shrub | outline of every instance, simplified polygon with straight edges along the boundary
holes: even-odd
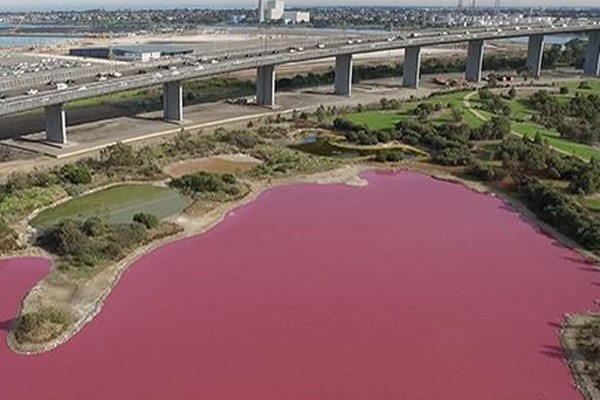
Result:
[[[158,217],[152,214],[148,213],[138,213],[133,216],[133,222],[135,222],[143,225],[147,229],[153,229],[157,228],[159,224],[159,220]]]
[[[19,246],[18,241],[18,236],[15,230],[14,230],[2,219],[0,219],[0,253],[7,253],[11,251],[17,250]]]
[[[588,81],[586,80],[582,81],[581,81],[578,87],[580,89],[587,90],[591,89],[591,87]]]
[[[60,175],[62,180],[68,183],[75,185],[82,185],[91,183],[92,179],[92,175],[90,172],[88,167],[84,164],[67,164],[60,169]]]
[[[381,151],[377,153],[375,157],[375,161],[380,162],[398,162],[404,159],[404,153],[401,151],[397,151],[391,150],[389,151]]]
[[[38,239],[38,244],[48,251],[61,257],[61,267],[67,266],[78,267],[93,267],[108,261],[114,261],[124,256],[124,251],[140,244],[147,240],[148,235],[145,226],[139,223],[123,224],[108,224],[103,218],[94,217],[82,222],[70,220],[64,221],[45,231]]]
[[[67,313],[61,310],[54,308],[45,308],[38,311],[24,314],[19,317],[15,322],[13,332],[16,340],[21,343],[25,342],[36,343],[46,342],[59,336],[64,330],[68,324],[70,319]]]
[[[180,177],[171,181],[171,186],[183,190],[184,192],[196,194],[201,193],[225,194],[232,195],[238,194],[240,190],[238,186],[238,182],[234,175],[228,174],[213,174],[202,171],[197,173]]]

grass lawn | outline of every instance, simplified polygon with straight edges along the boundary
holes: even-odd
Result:
[[[375,130],[389,130],[394,129],[396,123],[412,117],[411,114],[402,112],[397,110],[391,111],[368,111],[360,113],[355,113],[347,115],[348,120],[356,124],[363,125]]]
[[[129,184],[116,186],[94,193],[73,199],[56,207],[44,211],[31,221],[32,227],[45,228],[53,225],[65,219],[83,219],[96,215],[106,215],[111,222],[129,222],[134,215],[139,212],[146,212],[154,214],[161,218],[172,215],[182,210],[189,204],[190,200],[177,191],[167,188],[157,187],[149,185],[133,185]]]
[[[548,141],[549,145],[567,154],[576,156],[588,161],[593,157],[600,158],[600,151],[592,146],[586,145],[561,138],[557,131],[551,130],[532,122],[515,122],[513,118],[512,129],[513,133],[522,136],[526,136],[533,139],[537,133],[540,133],[544,139]],[[529,109],[526,102],[522,99],[516,99],[511,101],[507,101],[511,109],[511,117],[528,120],[533,113],[533,110]],[[494,114],[481,110],[477,111],[484,116],[488,120],[492,118]],[[479,104],[478,96],[473,96],[470,101],[473,106]],[[597,85],[600,90],[600,81],[595,81]],[[576,87],[579,83],[573,83]]]
[[[589,82],[590,89],[579,89],[580,82],[570,82],[558,85],[558,87],[568,87],[570,92],[569,95],[574,96],[577,91],[579,91],[583,94],[589,94],[593,92],[600,92],[600,79],[587,78],[582,80]]]
[[[600,197],[591,197],[583,200],[583,204],[589,209],[592,211],[596,212],[600,212]]]
[[[589,160],[593,157],[600,159],[600,151],[594,147],[560,138],[559,133],[532,122],[517,122],[513,121],[513,132],[518,135],[532,138],[539,132],[548,142],[551,146],[565,153]],[[369,111],[347,115],[350,121],[367,126],[373,129],[393,129],[397,122],[413,117],[409,110],[403,113],[398,111]],[[473,127],[478,127],[485,123],[464,105],[464,97],[470,93],[458,92],[445,95],[435,96],[427,100],[408,103],[408,109],[412,109],[417,104],[421,102],[434,103],[439,103],[446,107],[450,104],[460,110],[463,116],[463,121]],[[516,99],[508,102],[511,109],[511,115],[512,119],[528,120],[534,112],[530,109],[524,99]],[[433,119],[433,123],[452,123],[452,114],[444,113]],[[600,80],[588,80],[592,89],[586,92],[600,91]],[[481,110],[476,110],[489,121],[494,114]],[[471,104],[476,107],[479,103],[478,96],[473,96],[470,100]],[[575,82],[567,84],[574,88],[578,87],[579,83]]]

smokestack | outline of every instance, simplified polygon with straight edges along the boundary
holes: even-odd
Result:
[[[265,6],[264,1],[266,0],[259,0],[258,7],[258,21],[259,23],[263,23],[265,18]]]

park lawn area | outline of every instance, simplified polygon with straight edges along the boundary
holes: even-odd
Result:
[[[463,117],[464,122],[471,126],[472,127],[478,127],[484,124],[486,122],[479,118],[470,110],[463,107],[462,111]]]
[[[570,93],[569,94],[571,97],[574,96],[577,91],[587,94],[594,92],[600,92],[600,79],[588,78],[581,81],[587,81],[591,89],[579,89],[580,82],[570,82],[558,85],[560,87],[565,87],[569,88]]]
[[[586,207],[592,211],[596,212],[600,212],[600,197],[590,197],[583,199],[583,203]]]
[[[450,104],[460,107],[463,103],[464,97],[470,93],[468,92],[456,92],[454,93],[444,94],[436,96],[433,96],[423,102],[434,103],[441,103],[444,107]]]
[[[564,153],[575,156],[588,161],[592,158],[600,158],[600,151],[592,146],[586,145],[561,138],[558,132],[546,128],[532,122],[516,122],[512,120],[512,132],[521,137],[526,136],[532,140],[538,132],[547,140],[549,145]],[[486,111],[478,110],[477,111],[489,121],[494,115]],[[471,104],[476,104],[478,100],[476,95],[471,100]],[[511,104],[516,101],[512,101]]]
[[[104,215],[108,217],[109,221],[117,223],[130,222],[135,213],[144,212],[153,214],[160,218],[164,218],[182,211],[192,200],[173,189],[148,185],[123,184],[72,199],[53,208],[43,211],[31,221],[31,225],[37,228],[46,228],[66,219],[76,219],[80,220],[99,215]]]
[[[516,99],[509,102],[511,113],[511,117],[517,119],[525,119],[529,118],[533,115],[533,111],[528,107],[526,99]]]
[[[405,113],[394,110],[392,111],[365,111],[367,112],[349,114],[347,117],[353,124],[363,125],[375,130],[389,130],[394,129],[396,123],[413,117],[413,115],[409,113]]]
[[[561,138],[558,132],[554,131],[533,123],[523,123],[513,122],[513,132],[521,136],[526,136],[532,140],[538,132],[543,138],[547,140],[549,145],[561,151],[588,161],[592,158],[600,158],[600,151],[592,146],[587,145],[571,141]]]

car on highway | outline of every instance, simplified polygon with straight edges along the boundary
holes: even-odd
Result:
[[[318,43],[316,47],[319,49],[324,49],[326,47],[324,43]]]
[[[55,90],[66,90],[68,87],[69,86],[65,83],[57,83],[54,87]]]

